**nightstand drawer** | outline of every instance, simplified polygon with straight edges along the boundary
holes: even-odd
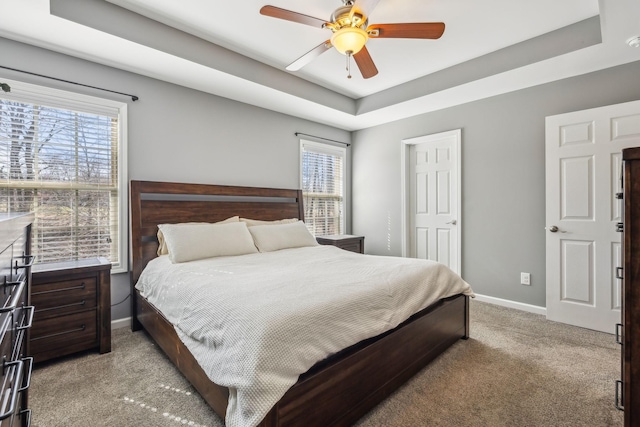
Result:
[[[32,303],[36,308],[35,317],[36,321],[55,316],[73,313],[93,308],[97,306],[96,277],[88,277],[84,278],[36,285],[32,286]]]
[[[344,250],[351,251],[351,252],[362,253],[363,251],[362,246],[363,245],[359,242],[355,243],[350,243],[348,244],[344,243],[340,245],[335,245],[337,246]]]
[[[31,333],[31,351],[37,362],[41,359],[40,354],[54,349],[57,355],[69,354],[92,345],[97,344],[97,336],[96,313],[94,310],[62,316],[34,322]]]

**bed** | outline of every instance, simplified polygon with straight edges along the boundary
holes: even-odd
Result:
[[[268,412],[259,425],[263,427],[278,426],[347,426],[353,423],[458,340],[469,336],[469,307],[468,296],[460,294],[439,300],[413,315],[392,330],[349,346],[317,363],[300,376],[297,381]],[[295,190],[139,181],[132,181],[130,191],[131,198],[132,300],[132,330],[144,328],[215,412],[224,419],[229,399],[229,389],[212,382],[194,356],[180,338],[173,325],[155,306],[142,296],[135,286],[146,266],[157,257],[158,241],[157,237],[158,224],[193,222],[218,222],[236,215],[248,218],[270,221],[285,218],[303,218],[303,203],[301,191]]]

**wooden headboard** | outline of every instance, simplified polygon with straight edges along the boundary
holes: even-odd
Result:
[[[165,223],[198,222],[217,222],[236,215],[246,218],[265,220],[274,220],[286,218],[295,218],[304,219],[302,191],[295,189],[280,189],[163,182],[141,181],[130,181],[130,200],[132,275],[132,291],[142,271],[149,261],[155,257],[158,246],[157,233],[157,225]]]

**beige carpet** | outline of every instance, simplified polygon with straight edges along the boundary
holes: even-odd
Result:
[[[473,301],[471,307],[471,340],[460,341],[357,423],[357,427],[481,426],[622,426],[622,413],[614,408],[614,380],[620,378],[620,349],[613,336],[547,321],[540,316]],[[113,333],[113,352],[106,354],[89,353],[38,366],[34,372],[30,393],[30,405],[33,409],[33,425],[43,427],[66,426],[192,426],[223,427],[223,421],[214,414],[144,333],[120,329]]]

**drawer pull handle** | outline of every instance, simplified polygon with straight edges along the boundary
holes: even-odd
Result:
[[[14,281],[7,280],[7,276],[4,276],[4,281],[2,285],[4,288],[8,287],[20,285],[25,279]],[[5,291],[6,293],[6,288]]]
[[[22,285],[26,280],[26,278],[23,278],[19,280],[7,280],[7,276],[4,276],[3,289],[5,296],[8,292],[8,288],[10,287],[14,287]]]
[[[35,256],[31,255],[25,255],[16,257],[24,260],[24,265],[18,265],[18,261],[16,259],[15,264],[15,266],[14,267],[17,273],[18,268],[19,269],[28,268],[33,266],[35,260]]]
[[[624,405],[619,403],[623,400],[624,393],[623,386],[622,388],[623,382],[620,380],[616,380],[615,383],[616,383],[615,392],[615,405],[616,409],[623,411],[624,411]]]
[[[28,372],[26,378],[26,380],[22,382],[25,383],[22,387],[18,389],[18,392],[22,392],[30,388],[30,384],[32,375],[34,359],[33,357],[27,357],[22,359],[23,362],[28,362]]]
[[[82,301],[74,303],[58,306],[40,309],[37,311],[42,312],[44,312],[50,310],[58,310],[58,309],[71,307],[78,306],[83,306],[86,304],[86,300],[83,299]]]
[[[21,411],[20,410],[19,414],[24,421],[24,419],[25,414],[27,417],[26,422],[23,421],[23,425],[27,427],[30,427],[31,425],[31,420],[32,410],[30,409],[25,409]]]
[[[0,420],[4,420],[14,414],[16,408],[17,398],[19,394],[18,390],[22,380],[21,375],[22,377],[23,366],[24,362],[21,360],[10,362],[6,362],[6,359],[3,363],[3,371],[6,372],[7,368],[13,368],[13,377],[12,381],[11,388],[5,391],[11,393],[11,396],[7,410],[0,414]],[[3,395],[2,400],[6,401]]]
[[[22,298],[23,290],[26,284],[26,280],[22,280],[18,285],[18,289],[12,293],[12,297],[8,305],[0,308],[0,313],[13,312]]]
[[[77,332],[82,331],[84,331],[86,328],[85,324],[81,324],[78,328],[64,331],[52,334],[35,337],[32,336],[31,339],[32,342],[37,340],[50,338],[63,335]]]
[[[62,288],[60,289],[55,289],[46,291],[32,292],[32,296],[35,295],[41,295],[60,292],[64,292],[73,290],[77,290],[79,289],[84,290],[86,287],[86,285],[83,281],[82,284],[78,286]]]
[[[622,325],[621,323],[617,323],[616,325],[615,334],[615,342],[621,345],[623,344],[622,339],[622,334],[620,333],[621,331]]]
[[[32,326],[35,311],[35,307],[33,306],[24,306],[23,309],[28,312],[28,317],[25,325],[23,322],[23,325],[16,328],[19,331],[31,328]]]

